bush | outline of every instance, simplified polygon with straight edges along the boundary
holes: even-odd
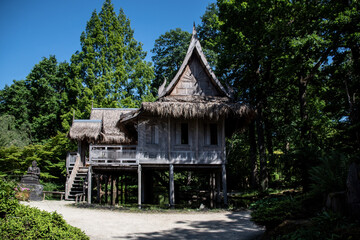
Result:
[[[313,193],[319,195],[327,194],[332,192],[343,191],[346,189],[346,181],[348,170],[348,164],[349,160],[344,154],[337,152],[332,152],[320,158],[320,164],[317,166],[311,168],[309,172],[312,183],[310,187]]]
[[[251,205],[252,213],[251,212],[252,220],[257,224],[265,226],[268,230],[275,227],[287,219],[292,219],[301,216],[302,214],[303,199],[301,197],[284,196],[280,197],[275,197],[263,199],[258,201]]]
[[[281,240],[296,240],[300,239],[315,240],[326,239],[330,240],[345,239],[360,239],[360,226],[358,222],[353,222],[341,216],[334,213],[325,211],[320,213],[319,215],[311,219],[311,223],[304,227],[300,227],[300,228],[290,233],[280,236],[274,237],[274,239]]]
[[[15,193],[16,183],[12,181],[7,182],[2,178],[0,176],[0,218],[4,218],[7,214],[13,214],[15,210],[19,205],[18,201],[15,197]]]
[[[55,212],[51,213],[46,212],[38,209],[22,205],[19,205],[15,210],[14,215],[7,215],[7,217],[0,222],[0,238],[3,239],[89,239],[80,229],[73,227],[66,223],[62,216]]]
[[[54,213],[50,213],[19,204],[18,200],[15,197],[15,193],[16,183],[11,181],[7,181],[0,177],[0,239],[89,239],[80,229],[73,227],[66,223],[62,216],[55,212]]]

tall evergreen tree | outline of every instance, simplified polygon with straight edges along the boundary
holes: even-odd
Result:
[[[188,46],[191,38],[191,34],[189,32],[183,31],[179,28],[175,28],[177,29],[168,31],[164,34],[160,35],[157,40],[156,38],[154,47],[151,51],[154,55],[152,59],[154,63],[155,71],[155,79],[152,84],[152,87],[155,94],[157,94],[157,90],[162,83],[163,83],[165,78],[167,79],[167,83],[169,83],[175,75],[179,69],[185,57]]]
[[[138,105],[143,97],[149,94],[151,81],[154,76],[151,64],[144,61],[146,54],[142,49],[142,44],[138,42],[134,39],[134,33],[130,26],[130,21],[121,9],[118,15],[114,12],[114,8],[110,0],[106,0],[103,5],[99,15],[95,10],[87,24],[85,32],[82,33],[80,38],[81,44],[81,51],[73,55],[71,61],[71,66],[74,79],[79,79],[85,87],[79,103],[79,115],[89,114],[91,103],[93,100],[94,106],[109,107],[122,107],[126,106],[131,107]]]

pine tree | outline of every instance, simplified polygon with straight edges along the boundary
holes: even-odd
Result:
[[[143,97],[149,94],[151,81],[154,76],[151,64],[144,61],[146,54],[142,49],[142,44],[138,42],[134,39],[134,32],[130,26],[130,21],[125,15],[122,9],[116,14],[113,6],[110,0],[106,0],[103,5],[99,15],[95,10],[87,24],[85,32],[82,33],[80,38],[81,44],[81,51],[73,55],[71,60],[72,64],[73,79],[80,79],[85,87],[78,105],[80,115],[89,113],[92,100],[96,107],[134,107],[138,105]]]

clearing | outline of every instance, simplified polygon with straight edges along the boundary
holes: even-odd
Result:
[[[255,239],[263,234],[264,229],[256,225],[250,221],[250,211],[233,212],[229,211],[209,212],[199,212],[195,211],[183,212],[177,212],[173,211],[157,213],[149,212],[138,212],[114,211],[103,209],[77,208],[69,205],[74,202],[64,201],[50,201],[46,200],[37,202],[22,202],[22,204],[34,207],[50,212],[55,211],[62,215],[67,222],[71,225],[79,228],[85,232],[91,239],[172,239],[204,239],[208,240],[215,239]]]

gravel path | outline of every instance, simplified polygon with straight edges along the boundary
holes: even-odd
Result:
[[[258,237],[265,231],[257,226],[250,221],[250,214],[248,211],[236,212],[225,211],[217,212],[198,212],[180,213],[176,212],[158,213],[136,213],[106,210],[77,208],[68,206],[71,202],[65,201],[40,201],[38,202],[23,202],[23,204],[38,208],[49,212],[56,211],[61,214],[68,223],[83,230],[92,239],[177,239],[204,239],[208,240],[215,239],[253,239]]]

